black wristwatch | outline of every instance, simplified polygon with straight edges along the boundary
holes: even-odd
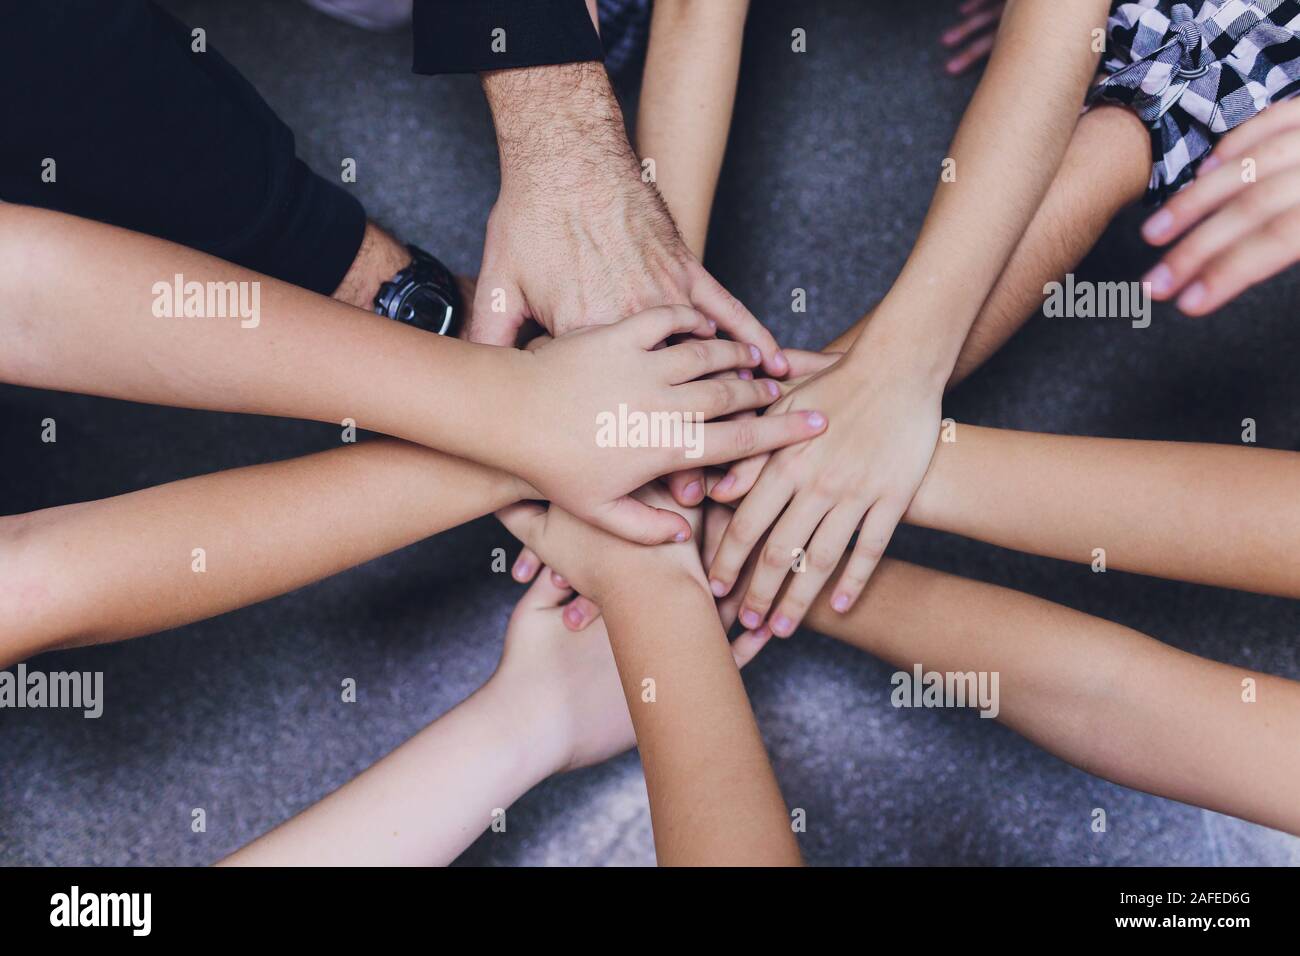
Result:
[[[374,300],[374,306],[376,313],[437,334],[452,336],[456,335],[462,323],[464,306],[455,277],[436,257],[413,245],[407,245],[413,261],[381,286]]]

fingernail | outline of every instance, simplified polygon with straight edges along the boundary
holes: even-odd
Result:
[[[787,617],[783,615],[779,615],[773,622],[771,626],[773,632],[779,636],[784,637],[789,636],[793,631],[793,622]]]
[[[532,565],[528,562],[519,562],[514,566],[513,573],[516,580],[523,581],[532,573]]]
[[[1189,286],[1179,299],[1177,304],[1180,310],[1185,312],[1194,311],[1200,308],[1209,296],[1204,284],[1198,281]]]
[[[771,631],[766,625],[756,630],[751,632],[755,638],[762,640],[771,636]]]
[[[778,374],[784,374],[789,371],[789,362],[783,351],[779,351],[774,354],[773,365]]]
[[[702,497],[702,484],[698,481],[691,481],[683,490],[683,497],[688,500],[695,501],[697,495]]]
[[[740,620],[745,627],[751,630],[756,629],[762,622],[762,617],[751,609],[743,609],[740,614]]]
[[[1150,242],[1159,242],[1169,233],[1174,223],[1174,215],[1167,210],[1162,210],[1148,219],[1142,228],[1143,235]]]
[[[826,424],[826,419],[824,415],[819,412],[810,412],[806,414],[806,420],[809,426],[815,429],[822,429]]]
[[[729,589],[727,585],[720,581],[715,579],[710,579],[710,590],[715,597],[722,597],[726,595]]]
[[[1199,173],[1207,173],[1222,166],[1223,162],[1217,155],[1212,154],[1202,161],[1199,168]]]
[[[832,608],[836,611],[842,613],[846,612],[849,608],[850,604],[850,599],[848,595],[842,594],[837,594],[832,601]]]
[[[706,319],[707,324],[710,332],[716,332],[717,328],[717,324],[715,320],[710,319]]]
[[[569,605],[565,610],[563,615],[566,622],[574,626],[579,626],[583,620],[583,614],[573,605]]]
[[[761,363],[762,357],[761,352],[755,345],[750,345],[751,361],[756,365]]]
[[[736,477],[732,474],[728,474],[714,486],[713,493],[724,493],[731,489],[736,483]]]
[[[737,372],[739,378],[743,380],[753,380],[754,377],[752,372],[748,369],[742,369]]]
[[[1168,295],[1174,287],[1174,276],[1172,270],[1162,262],[1149,272],[1144,281],[1150,284],[1153,295],[1159,297]]]
[[[769,394],[772,398],[776,398],[780,396],[780,391],[779,387],[775,381],[768,378],[765,382],[765,386]]]
[[[683,542],[687,540],[687,533],[684,531],[678,531],[674,537],[674,541],[679,543]]]
[[[563,576],[556,572],[552,572],[551,575],[552,581],[554,585],[560,588],[568,588],[568,582]]]

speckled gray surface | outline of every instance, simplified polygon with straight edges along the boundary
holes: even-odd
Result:
[[[162,635],[44,660],[51,667],[103,670],[112,697],[98,722],[55,711],[0,711],[0,864],[206,864],[334,788],[471,692],[492,671],[517,587],[486,570],[491,548],[509,543],[492,521],[480,521],[280,599]],[[881,296],[908,250],[955,122],[973,83],[944,78],[934,43],[947,4],[755,1],[732,143],[711,236],[710,267],[791,345],[819,346]],[[888,703],[890,667],[815,634],[772,647],[744,675],[788,803],[808,810],[802,848],[813,864],[1235,864],[1300,862],[1295,839],[1096,780],[971,713],[893,710]],[[474,271],[497,178],[489,119],[473,78],[419,78],[408,73],[408,38],[362,34],[291,3],[186,2],[170,5],[247,74],[298,131],[302,155],[319,170],[334,171],[344,155],[358,159],[357,191],[374,217],[433,249],[460,271]],[[1045,431],[1211,441],[1235,441],[1243,416],[1257,419],[1263,445],[1300,448],[1300,413],[1295,410],[1296,280],[1284,276],[1212,319],[1193,323],[1162,309],[1142,333],[1117,324],[1039,320],[950,401],[948,413],[964,421]],[[332,444],[334,431],[302,423],[190,412],[0,388],[0,475],[7,509],[17,511],[106,496],[193,474],[288,456]],[[906,528],[894,549],[905,558],[1023,589],[1115,620],[1199,654],[1300,679],[1300,607],[1290,602],[1080,569]],[[634,754],[543,784],[516,805],[508,834],[486,834],[462,858],[472,864],[651,864],[653,857],[643,780]],[[1129,222],[1111,231],[1087,268],[1130,279],[1146,260]],[[58,445],[39,445],[32,422],[51,414],[61,423]],[[337,704],[340,676],[358,678],[359,704]],[[808,29],[808,54],[788,52],[792,27]],[[789,313],[790,289],[808,289],[808,314]],[[1091,834],[1088,812],[1105,806],[1110,830]],[[207,808],[208,833],[191,834],[189,811]]]

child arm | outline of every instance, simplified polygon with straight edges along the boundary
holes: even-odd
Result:
[[[809,626],[882,658],[910,673],[917,662],[927,671],[998,673],[997,719],[1071,765],[1117,783],[1300,835],[1300,806],[1293,797],[1300,785],[1300,753],[1293,742],[1300,723],[1300,683],[1207,660],[1175,649],[1125,627],[1024,594],[887,559],[869,584],[862,599],[848,615],[832,611],[824,594],[809,613]]]
[[[285,593],[491,512],[530,493],[526,486],[508,474],[404,442],[383,439],[298,458],[191,478],[107,499],[0,518],[0,576],[8,583],[0,592],[0,666],[48,649],[120,640],[187,624]]]
[[[744,28],[750,0],[657,0],[654,6],[637,122],[637,146],[643,161],[653,160],[657,184],[686,244],[697,257],[703,257],[712,204],[728,138],[736,92]]]

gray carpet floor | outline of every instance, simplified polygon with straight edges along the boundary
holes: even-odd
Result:
[[[60,711],[0,711],[0,864],[209,864],[329,792],[462,699],[492,672],[518,586],[488,570],[492,548],[513,546],[492,520],[480,521],[263,605],[134,642],[40,658],[37,667],[103,670],[110,697],[99,721]],[[935,40],[950,4],[756,0],[747,39],[737,114],[711,237],[709,267],[790,345],[816,348],[882,297],[909,250],[973,80],[947,79]],[[1121,788],[1071,768],[1007,730],[966,712],[893,710],[890,666],[810,632],[769,648],[744,676],[787,801],[808,811],[802,848],[812,864],[1279,864],[1300,862],[1300,841],[1209,812]],[[357,193],[374,217],[468,273],[476,270],[497,175],[490,120],[474,78],[412,76],[408,36],[369,36],[292,3],[188,1],[169,4],[243,71],[298,132],[301,156],[330,176],[345,156],[358,159]],[[1120,323],[1038,319],[949,401],[947,413],[963,422],[1074,434],[1235,442],[1244,416],[1258,420],[1261,445],[1300,448],[1295,382],[1297,281],[1286,275],[1210,319],[1193,322],[1161,308],[1147,331]],[[335,429],[288,421],[172,410],[3,387],[0,391],[0,481],[6,510],[16,512],[112,495],[182,477],[304,453],[336,444]],[[1292,602],[1086,569],[905,528],[893,549],[900,557],[1026,591],[1126,624],[1189,652],[1300,679],[1300,606]],[[649,864],[654,861],[644,784],[636,754],[543,783],[512,809],[508,833],[483,835],[462,858],[465,864]],[[1129,216],[1115,225],[1081,272],[1132,280],[1149,261]],[[60,422],[58,445],[40,445],[35,422],[50,414]],[[339,704],[341,677],[358,679],[360,702]],[[808,290],[808,313],[790,313],[791,288]],[[790,53],[790,29],[807,29],[808,53]],[[1091,808],[1107,809],[1108,832],[1090,832]],[[207,810],[207,833],[190,832],[193,807]]]

